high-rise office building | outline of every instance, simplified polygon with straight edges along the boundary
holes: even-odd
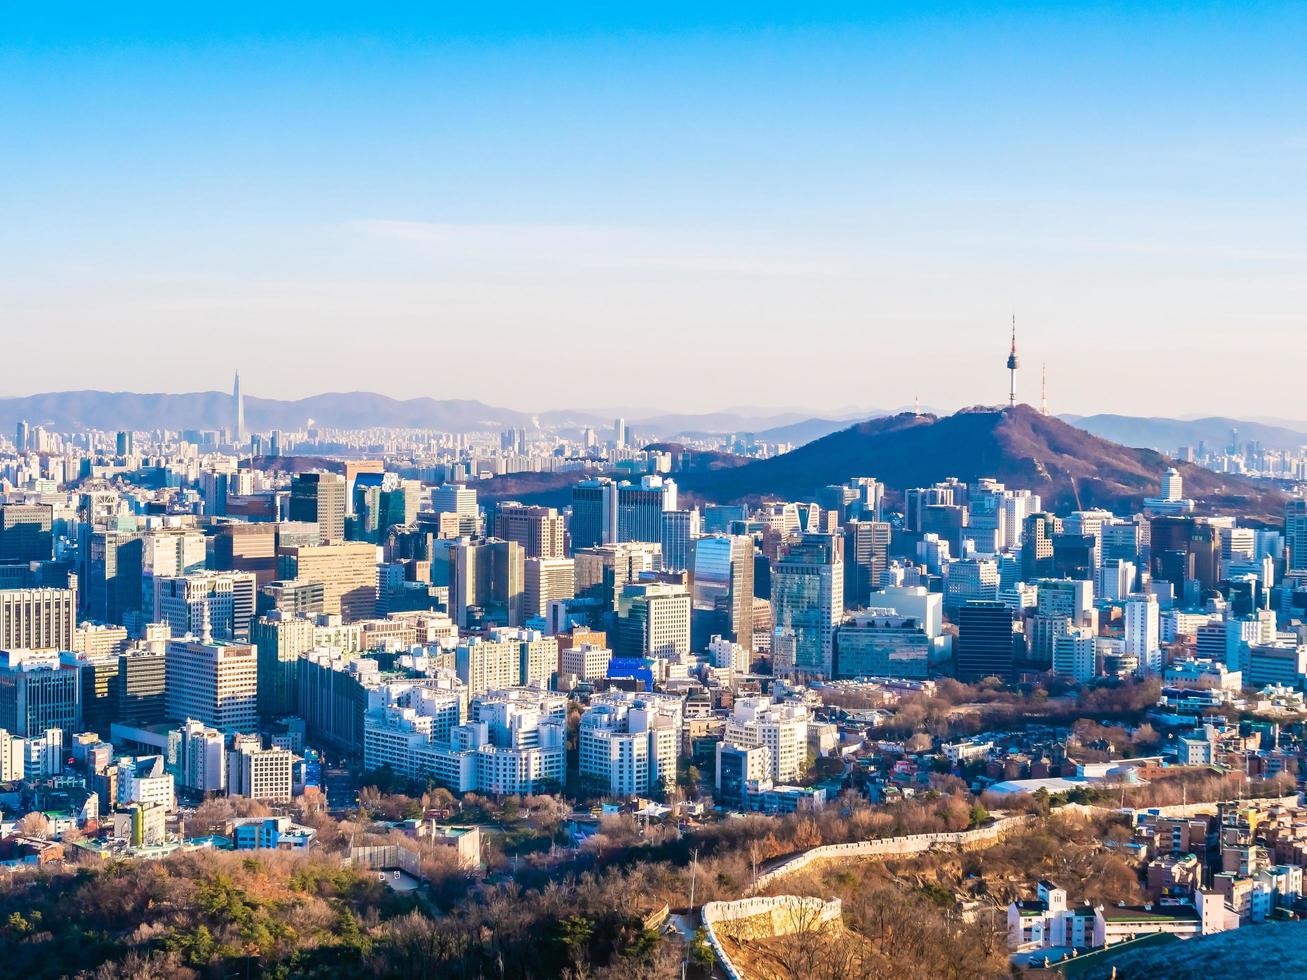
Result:
[[[691,584],[692,606],[692,636],[695,650],[704,650],[712,636],[719,635],[748,649],[753,648],[754,544],[752,537],[744,535],[714,535],[697,538],[693,543]]]
[[[625,481],[619,484],[608,478],[584,480],[573,487],[571,520],[569,526],[573,549],[627,541],[658,543],[662,541],[664,512],[677,510],[678,491],[675,481],[658,476],[643,476],[638,484]]]
[[[569,530],[573,552],[583,548],[590,548],[617,542],[617,497],[616,484],[610,478],[597,478],[581,481],[572,488],[572,500]]]
[[[884,495],[884,485],[872,477],[855,477],[842,484],[832,484],[822,489],[818,496],[818,502],[825,510],[835,513],[835,521],[841,525],[853,520],[880,522]]]
[[[666,583],[635,583],[624,586],[618,598],[618,616],[617,639],[614,650],[618,657],[657,657],[675,659],[689,655],[691,647],[691,597],[682,586]]]
[[[212,566],[215,570],[247,572],[253,573],[260,589],[277,578],[277,565],[278,525],[274,523],[249,523],[232,521],[212,527]],[[311,543],[316,544],[316,528]]]
[[[958,634],[956,645],[956,671],[959,680],[971,682],[989,676],[1010,679],[1013,672],[1014,657],[1012,612],[1007,605],[999,601],[975,600],[964,604],[957,614]]]
[[[493,539],[482,540],[460,539],[449,551],[449,611],[457,625],[465,628],[477,621],[505,626],[518,626],[522,624],[524,591],[524,559],[522,546],[516,542]]]
[[[312,472],[297,474],[292,481],[289,514],[290,521],[316,522],[322,541],[337,542],[345,539],[346,497],[346,482],[343,476],[332,473]]]
[[[147,725],[162,722],[167,715],[166,690],[167,683],[166,660],[166,640],[142,648],[129,650],[118,657],[118,670],[114,683],[115,720],[126,724]]]
[[[395,526],[407,526],[416,519],[421,502],[421,485],[419,481],[398,479],[392,474],[359,474],[354,483],[352,516],[346,521],[347,535],[351,540],[367,541],[378,544],[384,543],[391,528]]]
[[[56,651],[0,650],[0,728],[13,735],[29,738],[39,736],[51,729],[59,729],[68,735],[81,730],[81,699],[80,692],[81,672],[72,664],[64,663]]]
[[[842,624],[837,631],[836,676],[843,678],[872,677],[924,678],[928,677],[933,645],[920,619],[898,615],[887,609],[874,609],[855,615],[854,621]]]
[[[242,736],[234,741],[232,751],[228,753],[227,790],[230,795],[276,803],[289,803],[293,797],[293,755],[289,750],[281,747],[264,748],[258,736]]]
[[[225,733],[190,718],[174,734],[177,765],[177,785],[198,793],[221,793],[227,787],[226,738]]]
[[[152,622],[168,624],[174,636],[192,636],[205,639],[232,640],[247,640],[255,606],[256,580],[252,573],[205,571],[188,575],[156,578]]]
[[[565,520],[554,507],[527,506],[514,502],[505,502],[499,506],[495,519],[495,536],[501,539],[518,543],[522,548],[526,559],[538,558],[555,559],[564,557]]]
[[[844,613],[844,572],[843,537],[838,535],[805,533],[772,568],[771,589],[775,628],[791,631],[794,638],[794,673],[804,676],[831,677],[833,669],[834,632]]]
[[[0,504],[0,564],[27,564],[31,562],[50,561],[53,557],[53,506],[40,504]]]
[[[322,613],[340,615],[346,622],[373,617],[376,613],[377,597],[377,547],[366,542],[340,542],[313,546],[283,548],[279,556],[279,577],[283,580],[322,583]]]
[[[459,530],[457,536],[472,536],[480,533],[480,515],[476,490],[461,484],[444,484],[433,489],[432,494],[432,508],[435,515],[450,514],[456,515]]]
[[[691,569],[694,541],[702,535],[700,513],[696,508],[688,510],[665,510],[662,515],[662,532],[661,543],[664,569],[671,571],[683,571]]]
[[[142,586],[144,539],[136,532],[102,529],[88,533],[83,558],[83,573],[79,581],[80,594],[88,617],[101,622],[131,625],[139,620],[142,609]]]
[[[1124,647],[1125,653],[1135,656],[1141,666],[1154,661],[1160,662],[1160,607],[1156,596],[1152,593],[1131,595],[1126,601],[1124,607]]]
[[[1183,595],[1186,581],[1193,581],[1200,592],[1212,591],[1220,580],[1221,549],[1219,527],[1206,519],[1189,516],[1157,516],[1150,521],[1150,554],[1151,572],[1153,580],[1170,582],[1174,587],[1177,596]]]
[[[241,390],[239,372],[237,371],[234,377],[232,400],[232,428],[234,442],[238,445],[242,444],[246,438],[243,396]]]
[[[617,542],[631,541],[661,543],[663,526],[663,512],[676,510],[678,494],[675,481],[657,476],[643,476],[639,484],[621,483],[617,488]]]
[[[870,593],[880,587],[880,577],[887,567],[892,525],[886,522],[852,519],[844,523],[844,551],[845,571],[844,575],[845,603],[847,608],[867,608]]]
[[[257,724],[257,653],[253,646],[246,644],[216,644],[175,638],[167,643],[166,669],[167,673],[166,698],[168,717],[180,721],[193,719],[227,733],[255,731]]]
[[[523,587],[524,593],[522,614],[524,621],[546,616],[550,602],[573,598],[575,594],[575,561],[571,558],[528,558],[524,561],[524,576]]]
[[[1295,498],[1287,501],[1284,525],[1284,534],[1287,569],[1291,571],[1307,571],[1307,499]]]
[[[297,673],[300,656],[315,648],[315,627],[311,620],[279,611],[274,611],[253,621],[250,628],[251,642],[257,649],[259,686],[258,703],[260,715],[271,718],[294,714],[296,710],[298,689]]]
[[[30,448],[30,428],[28,422],[21,420],[16,423],[15,438],[15,446],[18,453],[27,453]]]
[[[199,489],[204,505],[204,513],[211,517],[222,517],[228,514],[228,497],[232,494],[231,473],[214,469],[204,469],[199,475]]]
[[[1097,675],[1096,631],[1089,627],[1073,627],[1056,637],[1051,657],[1052,669],[1053,673],[1077,684],[1087,683]]]
[[[1022,534],[1021,557],[1022,580],[1031,581],[1037,578],[1054,577],[1054,537],[1062,532],[1062,520],[1051,513],[1038,512],[1028,515],[1025,520]]]
[[[101,739],[109,740],[111,723],[118,720],[116,700],[119,659],[117,655],[90,655],[65,652],[60,655],[61,665],[80,671],[79,690],[81,704],[82,730],[97,733]]]
[[[76,591],[68,589],[41,588],[33,589],[0,590],[0,649],[39,649],[71,652],[75,643]]]
[[[659,571],[661,566],[661,545],[635,542],[626,542],[578,549],[574,551],[575,574],[575,593],[578,598],[592,598],[600,600],[605,609],[615,609],[618,594],[626,583],[637,581],[642,575]]]

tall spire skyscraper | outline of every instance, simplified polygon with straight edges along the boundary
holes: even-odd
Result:
[[[1016,372],[1019,366],[1019,361],[1017,351],[1015,329],[1015,316],[1013,313],[1012,322],[1011,347],[1009,356],[1007,360],[1007,367],[1010,373],[1010,383],[1009,404],[1010,408],[1015,406],[1015,380]]]
[[[245,427],[243,398],[241,393],[239,371],[236,370],[232,394],[233,404],[233,438],[238,445],[243,443],[245,438]]]

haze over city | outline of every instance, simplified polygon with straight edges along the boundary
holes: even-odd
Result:
[[[51,333],[67,338],[54,372],[4,374],[0,394],[96,387],[135,391],[225,391],[233,359],[214,352],[258,348],[266,357],[242,360],[250,393],[287,398],[361,388],[360,364],[388,366],[388,394],[479,399],[527,411],[629,404],[632,371],[649,378],[640,403],[692,411],[799,404],[806,409],[995,403],[1003,393],[977,383],[972,365],[992,359],[1015,312],[1029,368],[1046,361],[1056,411],[1296,417],[1292,385],[1228,385],[1222,356],[1243,342],[1290,357],[1304,353],[1305,87],[1300,44],[1307,13],[1291,4],[1131,5],[885,3],[867,7],[663,4],[653,12],[470,7],[359,11],[335,5],[199,14],[156,5],[131,11],[41,5],[9,11],[0,50],[4,106],[0,193],[11,232],[0,241],[0,293],[14,363],[33,363]],[[589,376],[565,395],[532,388],[537,362],[563,353]],[[493,382],[461,367],[491,358]]]

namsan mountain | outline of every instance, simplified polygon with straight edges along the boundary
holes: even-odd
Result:
[[[954,476],[969,482],[988,476],[1014,488],[1027,488],[1040,494],[1046,506],[1061,510],[1099,507],[1116,511],[1140,507],[1143,498],[1157,494],[1159,480],[1169,467],[1176,466],[1184,479],[1186,495],[1198,501],[1200,513],[1235,512],[1270,522],[1283,516],[1284,493],[1270,482],[1217,473],[1172,459],[1152,450],[1130,448],[1107,441],[1022,403],[1010,408],[975,407],[942,417],[905,413],[855,424],[779,456],[733,468],[687,474],[681,482],[687,492],[702,500],[724,502],[760,497],[802,500],[821,487],[861,475],[877,477],[896,493]]]

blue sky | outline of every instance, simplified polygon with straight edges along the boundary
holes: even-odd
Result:
[[[735,404],[889,408],[920,398],[941,408],[1003,399],[1007,318],[1016,310],[1030,399],[1046,361],[1053,410],[1303,416],[1295,375],[1277,373],[1307,353],[1307,7],[1287,4],[868,4],[651,5],[642,12],[568,6],[279,5],[275,12],[238,8],[209,19],[161,5],[32,5],[8,9],[0,49],[0,296],[13,363],[40,367],[0,372],[0,395],[76,387],[187,390],[223,387],[237,365],[251,394],[288,396],[361,388],[403,396],[470,397],[520,408],[648,403],[699,411]]]

